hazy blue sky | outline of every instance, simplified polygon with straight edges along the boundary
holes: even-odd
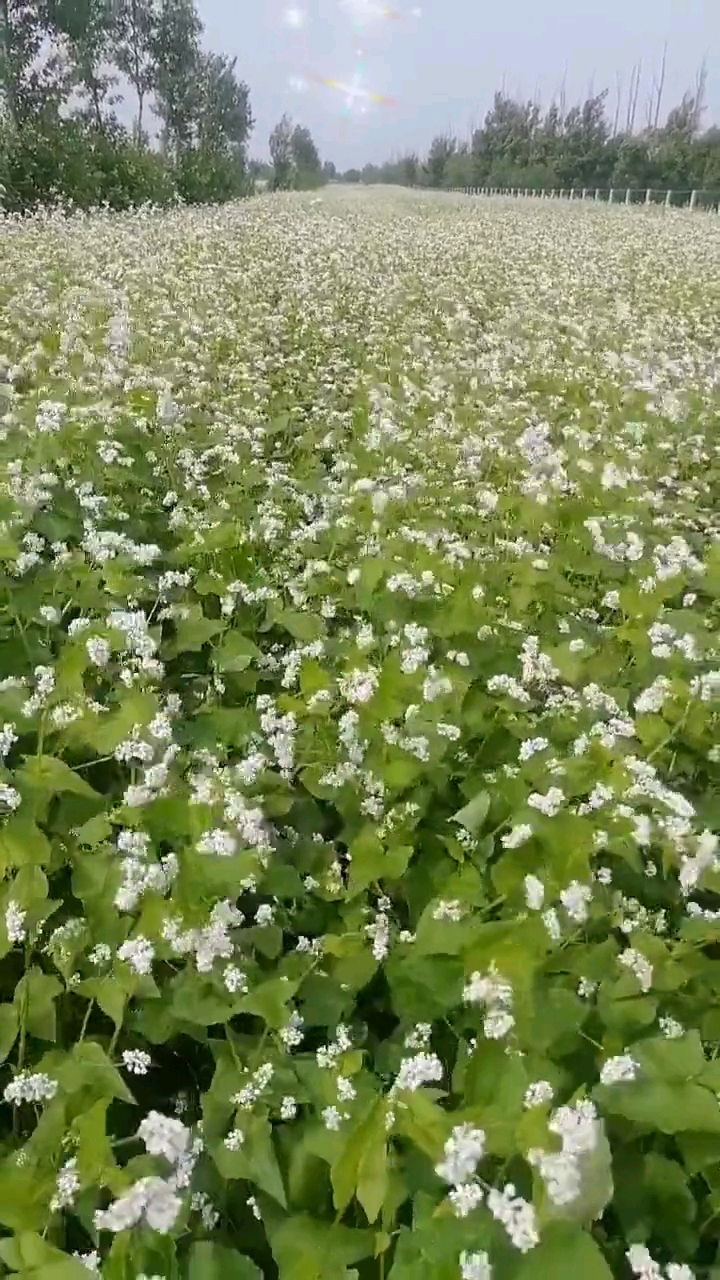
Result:
[[[589,87],[609,89],[609,113],[614,115],[617,73],[623,73],[626,94],[633,64],[644,59],[637,122],[643,122],[653,74],[659,72],[664,41],[668,41],[668,64],[664,102],[665,111],[692,85],[698,65],[707,56],[708,74],[706,124],[720,121],[720,0],[529,0],[397,0],[402,18],[368,25],[361,41],[365,56],[364,80],[370,88],[397,100],[394,107],[373,107],[370,113],[344,118],[342,95],[322,86],[302,94],[289,88],[289,78],[310,73],[348,81],[356,70],[358,39],[350,19],[335,0],[197,0],[205,28],[205,44],[212,49],[238,55],[238,71],[249,84],[256,125],[250,148],[252,156],[266,157],[269,131],[285,110],[310,127],[324,159],[331,159],[343,169],[411,148],[424,151],[435,133],[449,128],[463,136],[482,119],[503,79],[508,91],[539,97],[545,106],[560,89],[565,75],[568,102],[585,95]],[[283,12],[290,5],[306,10],[308,22],[298,31],[283,24]],[[415,3],[421,4],[421,17],[410,16]]]

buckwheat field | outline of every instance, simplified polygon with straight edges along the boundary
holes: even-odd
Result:
[[[0,221],[0,1059],[0,1258],[6,1272],[47,1280],[457,1280],[718,1280],[720,1259],[720,219],[711,215],[332,187],[320,195],[267,196],[223,207]]]

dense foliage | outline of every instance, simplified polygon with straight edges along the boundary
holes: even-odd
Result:
[[[160,204],[230,199],[249,191],[245,148],[253,124],[247,86],[235,77],[236,60],[204,51],[200,44],[202,26],[191,0],[15,0],[0,0],[0,206],[13,212],[55,202],[87,209],[105,204],[117,210],[149,202]],[[135,116],[131,129],[122,124],[116,109],[126,96],[117,90],[121,75],[134,103]],[[161,125],[161,151],[152,150],[146,125],[148,102]]]
[[[437,187],[478,187],[548,189],[613,187],[689,191],[697,189],[720,194],[720,128],[701,131],[702,85],[695,95],[688,95],[670,112],[663,127],[656,124],[636,133],[632,127],[621,130],[607,118],[605,92],[563,112],[555,102],[544,115],[535,103],[517,101],[499,92],[483,124],[466,143],[450,134],[436,136],[424,161],[411,154],[380,166],[368,165],[345,175],[346,180]]]
[[[720,911],[718,752],[720,541],[718,219],[608,208],[465,202],[453,196],[339,189],[208,208],[0,221],[0,755],[0,1057],[0,1261],[6,1271],[37,1279],[324,1280],[710,1280],[720,1269]]]

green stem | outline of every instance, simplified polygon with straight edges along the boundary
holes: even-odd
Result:
[[[83,1022],[79,1039],[79,1042],[82,1043],[85,1037],[91,1014],[96,1000],[93,997],[89,1002],[86,1010]]]

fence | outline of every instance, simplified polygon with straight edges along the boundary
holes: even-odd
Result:
[[[700,189],[683,191],[673,190],[621,188],[574,188],[548,189],[496,188],[478,188],[460,187],[448,189],[454,192],[474,196],[494,197],[498,196],[522,198],[560,199],[600,202],[615,204],[671,207],[720,213],[720,192],[704,191]]]

